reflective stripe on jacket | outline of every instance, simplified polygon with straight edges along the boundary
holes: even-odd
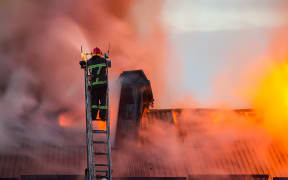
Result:
[[[88,68],[91,76],[89,84],[91,86],[99,86],[106,85],[107,83],[107,78],[106,69],[107,71],[106,59],[102,57],[98,56],[94,56],[88,60],[87,63]]]

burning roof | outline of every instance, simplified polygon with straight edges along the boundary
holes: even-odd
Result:
[[[153,135],[154,140],[164,135],[176,133],[178,137],[177,144],[178,147],[173,147],[173,152],[166,148],[173,144],[164,144],[168,142],[163,140],[160,144],[158,140],[154,141],[147,134],[143,134],[148,141],[139,146],[139,143],[127,143],[125,147],[120,149],[113,149],[112,153],[113,165],[113,177],[186,177],[189,175],[213,175],[217,174],[224,175],[238,175],[242,174],[251,175],[263,175],[268,174],[271,176],[288,176],[287,166],[288,160],[287,146],[278,142],[269,141],[264,145],[258,141],[267,141],[262,137],[232,138],[232,141],[225,141],[226,145],[222,145],[221,142],[216,142],[211,146],[206,146],[213,141],[219,141],[216,137],[213,140],[203,129],[203,124],[197,120],[190,122],[194,125],[192,135],[194,139],[190,137],[189,132],[185,139],[176,126],[174,118],[179,118],[187,112],[203,117],[211,112],[215,113],[215,110],[207,109],[192,109],[188,110],[176,109],[172,109],[158,110],[154,109],[147,113],[150,120],[154,119],[153,123],[158,123],[162,124],[163,131],[167,131],[167,134],[162,132],[155,134],[154,130],[148,132]],[[83,174],[85,166],[85,146],[69,146],[61,147],[44,146],[40,147],[16,149],[0,156],[0,165],[1,177],[16,177],[27,174]],[[242,116],[246,114],[253,114],[251,110],[237,110],[236,112]],[[174,143],[172,137],[168,135],[166,138],[170,142]],[[173,118],[173,112],[177,114]],[[204,118],[203,123],[207,123]]]
[[[113,177],[141,177],[145,178],[152,177],[172,177],[196,179],[202,179],[213,177],[233,179],[266,179],[270,176],[288,176],[288,146],[284,143],[271,138],[255,125],[260,121],[256,111],[249,109],[228,110],[214,109],[149,109],[153,99],[152,91],[150,83],[143,71],[130,71],[124,73],[120,76],[122,80],[117,131],[123,133],[116,133],[116,139],[121,137],[121,145],[112,150]],[[42,144],[37,146],[22,146],[0,155],[0,165],[1,177],[18,177],[26,174],[83,174],[86,166],[85,145],[65,145],[59,146]],[[72,137],[76,137],[78,133],[82,137],[79,132],[74,132]],[[126,116],[131,111],[135,116]],[[129,100],[128,95],[133,95]],[[127,136],[122,136],[124,131]],[[130,135],[134,138],[126,138]]]

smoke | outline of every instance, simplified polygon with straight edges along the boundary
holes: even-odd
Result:
[[[165,56],[165,34],[162,29],[160,18],[160,14],[162,6],[162,1],[155,2],[151,0],[146,1],[124,0],[117,1],[97,0],[90,0],[85,2],[64,0],[41,1],[33,0],[24,2],[19,0],[6,0],[0,2],[1,13],[0,18],[1,22],[0,45],[0,97],[1,115],[0,120],[1,126],[0,141],[1,149],[5,150],[9,147],[16,147],[26,143],[30,145],[41,143],[62,145],[70,141],[63,134],[68,129],[59,126],[58,117],[64,125],[71,124],[70,139],[75,142],[73,132],[85,126],[84,122],[84,77],[79,65],[81,44],[87,52],[96,46],[100,47],[105,52],[111,44],[110,55],[113,64],[109,75],[113,82],[123,70],[143,69],[152,82],[156,97],[161,91],[161,87],[165,86],[161,67]],[[81,144],[84,142],[82,137],[75,141]],[[113,95],[111,101],[113,102]]]
[[[249,57],[249,52],[243,52],[244,47],[237,46],[234,53],[228,52],[231,57],[226,68],[221,69],[221,77],[216,77],[214,93],[224,95],[230,99],[238,107],[243,104],[247,107],[253,109],[252,114],[246,116],[238,114],[230,110],[212,111],[212,110],[205,114],[197,114],[185,111],[177,118],[178,122],[171,124],[169,118],[159,119],[148,119],[155,122],[149,128],[141,131],[140,133],[147,143],[143,145],[134,152],[135,146],[139,146],[139,142],[131,142],[127,143],[127,148],[119,152],[118,158],[125,159],[126,164],[116,164],[117,167],[122,167],[120,176],[127,176],[134,173],[133,168],[137,168],[137,176],[170,176],[186,176],[190,173],[197,174],[268,174],[272,176],[287,176],[288,173],[287,168],[286,158],[280,154],[287,152],[287,74],[288,70],[287,65],[287,24],[282,24],[278,27],[273,27],[268,30],[264,28],[270,41],[267,43],[269,47],[264,53]],[[219,108],[232,109],[231,101],[226,102],[221,99],[219,103],[212,103]],[[284,3],[278,7],[280,13],[287,18],[287,2],[280,1]],[[249,63],[239,66],[239,62],[235,63],[235,59],[238,60],[246,59]],[[179,103],[180,106],[184,106],[188,103],[194,102],[187,99]],[[234,76],[231,76],[231,71],[238,73]]]
[[[251,106],[259,116],[260,121],[259,124],[264,130],[268,132],[271,137],[275,139],[280,140],[286,144],[287,144],[287,132],[286,130],[288,126],[286,121],[287,119],[287,75],[288,69],[287,65],[288,55],[288,48],[287,37],[288,23],[287,21],[280,26],[275,28],[270,32],[269,47],[267,51],[262,56],[261,60],[262,64],[254,67],[254,72],[251,71],[247,76],[253,77],[252,83],[248,85],[246,83],[246,92],[247,98]],[[279,14],[283,17],[287,17],[287,13],[288,3],[283,1],[278,9]]]
[[[251,123],[252,115],[245,116],[230,110],[205,110],[201,111],[191,110],[183,110],[182,112],[178,112],[173,124],[165,114],[160,120],[158,115],[149,119],[150,123],[149,128],[140,130],[140,140],[135,142],[132,141],[126,142],[125,147],[117,152],[114,151],[116,157],[113,166],[118,168],[116,176],[130,176],[134,174],[133,168],[137,169],[136,176],[148,176],[157,177],[166,176],[170,177],[179,176],[185,177],[189,174],[254,174],[264,173],[274,175],[273,166],[277,165],[280,173],[287,173],[283,165],[279,166],[276,159],[271,163],[271,159],[277,158],[269,153],[269,147],[271,147],[272,142],[265,132],[255,124]],[[274,143],[273,151],[279,153],[286,151],[283,149],[278,150]],[[258,172],[259,169],[264,169],[264,172]]]
[[[155,102],[161,101],[160,96],[165,86],[163,69],[165,62],[168,58],[167,51],[166,35],[162,28],[161,17],[162,1],[142,0],[88,0],[84,2],[79,1],[61,0],[40,1],[34,0],[27,1],[15,0],[1,0],[0,5],[0,18],[1,24],[0,47],[0,146],[2,151],[6,151],[12,147],[27,146],[42,144],[62,145],[69,144],[81,144],[85,142],[82,136],[74,135],[83,132],[84,120],[84,81],[83,73],[79,66],[80,52],[80,45],[83,45],[85,51],[90,51],[93,47],[98,46],[105,50],[111,45],[110,55],[112,62],[110,77],[113,82],[110,87],[114,89],[111,98],[113,119],[117,118],[117,85],[115,80],[122,71],[134,69],[143,69],[147,76],[151,80]],[[209,167],[209,172],[214,173],[220,169],[216,166],[210,165],[212,160],[219,163],[224,159],[216,161],[239,140],[247,140],[253,136],[256,140],[262,140],[262,131],[257,128],[231,112],[216,114],[216,118],[209,116],[192,114],[188,112],[181,115],[182,122],[176,127],[161,121],[156,121],[150,130],[143,133],[154,148],[144,148],[137,152],[129,145],[119,157],[130,160],[141,155],[142,159],[157,157],[168,160],[167,165],[173,164],[180,167],[182,163],[199,173],[204,167]],[[282,57],[287,57],[286,28],[279,31],[271,43],[271,52]],[[58,121],[59,118],[67,124],[71,129],[61,127]],[[259,153],[264,148],[268,142],[259,143]],[[125,167],[123,164],[115,167]],[[194,163],[199,161],[203,164]],[[223,172],[228,171],[222,168]]]
[[[230,39],[236,40],[232,44],[231,48],[225,52],[226,59],[225,64],[214,77],[212,95],[208,100],[212,107],[230,109],[235,108],[249,108],[254,109],[259,118],[258,125],[268,132],[272,138],[280,139],[287,143],[287,135],[286,131],[287,127],[287,112],[286,114],[287,106],[287,64],[288,56],[287,31],[288,26],[287,19],[287,9],[288,5],[287,1],[278,0],[266,7],[266,11],[275,15],[275,25],[260,29],[252,28],[239,33],[241,40],[234,37]],[[262,5],[266,6],[264,2]]]

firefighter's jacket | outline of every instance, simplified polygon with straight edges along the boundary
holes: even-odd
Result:
[[[89,86],[94,87],[108,86],[107,85],[107,61],[105,58],[95,55],[96,56],[92,56],[87,62],[88,69],[90,73],[91,77],[90,76]]]

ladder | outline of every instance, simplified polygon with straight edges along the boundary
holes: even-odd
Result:
[[[85,83],[85,89],[86,111],[86,139],[87,163],[87,167],[85,171],[85,179],[90,180],[105,179],[110,180],[112,179],[111,172],[111,156],[110,133],[110,125],[109,102],[109,83],[107,83],[107,104],[106,102],[107,107],[106,116],[107,118],[105,122],[106,126],[105,129],[99,129],[99,123],[100,119],[92,120],[91,113],[91,96],[88,85],[89,83],[89,78],[90,74],[89,73],[87,65],[84,69]],[[108,77],[108,67],[106,72]]]

